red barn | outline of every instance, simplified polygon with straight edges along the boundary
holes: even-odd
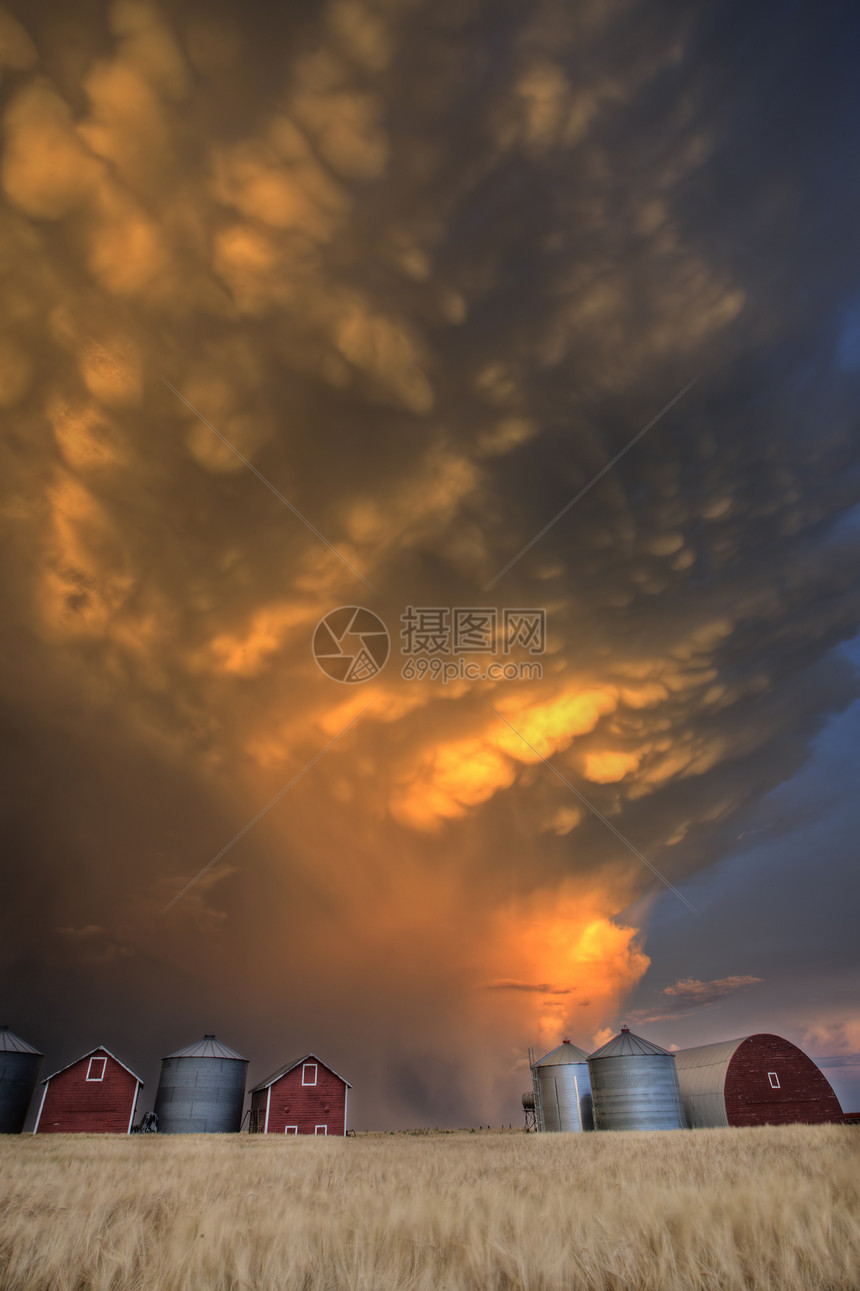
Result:
[[[252,1090],[250,1125],[251,1132],[284,1134],[335,1135],[343,1136],[346,1132],[348,1091],[352,1086],[314,1054],[309,1053],[284,1065]]]
[[[106,1048],[98,1047],[43,1081],[44,1090],[34,1133],[130,1133],[139,1095],[143,1082]]]
[[[790,1041],[771,1034],[757,1034],[740,1039],[678,1051],[675,1055],[677,1073],[689,1127],[745,1126],[798,1123],[844,1123],[841,1106],[826,1077],[811,1059]]]

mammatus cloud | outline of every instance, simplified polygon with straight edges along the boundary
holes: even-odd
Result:
[[[120,0],[96,10],[67,52],[58,15],[0,17],[4,70],[1,250],[7,270],[7,330],[0,338],[0,401],[9,414],[2,526],[12,557],[7,617],[16,666],[2,694],[17,755],[16,835],[26,856],[14,909],[35,909],[34,890],[49,892],[51,922],[12,931],[85,984],[110,959],[124,1001],[164,974],[190,1018],[209,991],[244,1020],[288,999],[292,1018],[392,1050],[408,1040],[403,1019],[421,1015],[428,1051],[472,1053],[476,1035],[501,1037],[512,1062],[526,1044],[594,1034],[649,967],[642,936],[622,912],[650,889],[651,875],[540,763],[546,756],[676,884],[715,861],[743,809],[801,763],[820,724],[855,695],[855,679],[825,661],[860,620],[856,544],[829,529],[860,496],[849,462],[853,407],[835,402],[813,447],[794,431],[798,395],[748,372],[795,337],[777,287],[754,280],[749,259],[727,255],[695,203],[732,143],[728,126],[707,110],[691,23],[650,7],[538,4],[500,27],[492,5],[477,6],[468,30],[456,6],[338,2],[282,14]],[[549,639],[540,682],[413,684],[399,677],[398,620],[406,605],[482,605],[488,581],[696,374],[700,383],[493,590],[494,604],[546,607]],[[366,595],[342,564],[163,383],[167,380],[380,591],[373,603],[396,643],[387,671],[354,691],[323,678],[310,655],[312,629],[327,611]],[[247,839],[161,919],[157,912],[366,705],[369,711]],[[661,1017],[678,1017],[758,979],[682,980],[664,993]]]

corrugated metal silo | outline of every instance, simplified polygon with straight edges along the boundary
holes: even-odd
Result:
[[[214,1035],[206,1035],[202,1040],[164,1058],[154,1107],[160,1133],[223,1133],[238,1132],[241,1124],[248,1060],[229,1047],[217,1041]]]
[[[595,1128],[599,1130],[666,1130],[687,1128],[687,1123],[679,1087],[674,1055],[623,1027],[620,1033],[588,1058],[593,1100]]]
[[[42,1054],[13,1033],[7,1025],[0,1027],[0,1133],[18,1133],[22,1131],[35,1085]]]
[[[562,1044],[532,1065],[537,1130],[545,1132],[574,1132],[592,1130],[594,1126],[592,1107],[592,1093],[586,1053],[565,1039]]]

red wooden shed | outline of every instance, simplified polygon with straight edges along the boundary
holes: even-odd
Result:
[[[287,1063],[251,1090],[250,1132],[286,1134],[335,1135],[343,1136],[346,1132],[349,1083],[312,1052]]]
[[[107,1133],[128,1134],[131,1130],[142,1081],[107,1049],[101,1045],[42,1081],[45,1088],[33,1133]]]
[[[839,1101],[824,1074],[806,1054],[788,1040],[772,1034],[762,1033],[734,1040],[675,1052],[676,1068],[685,1109],[690,1127],[745,1126],[798,1123],[843,1123],[843,1115]]]

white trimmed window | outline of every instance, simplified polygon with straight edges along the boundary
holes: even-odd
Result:
[[[327,1135],[327,1125],[315,1125],[315,1135]]]
[[[284,1131],[286,1135],[298,1135],[298,1127],[295,1125],[286,1125]]]
[[[768,1078],[771,1088],[776,1089],[780,1089],[780,1083],[778,1075],[776,1072],[768,1072]]]
[[[86,1078],[87,1081],[103,1081],[106,1069],[106,1057],[91,1057],[89,1063]]]
[[[302,1086],[315,1086],[317,1083],[317,1074],[318,1068],[316,1063],[304,1063],[302,1070]]]

